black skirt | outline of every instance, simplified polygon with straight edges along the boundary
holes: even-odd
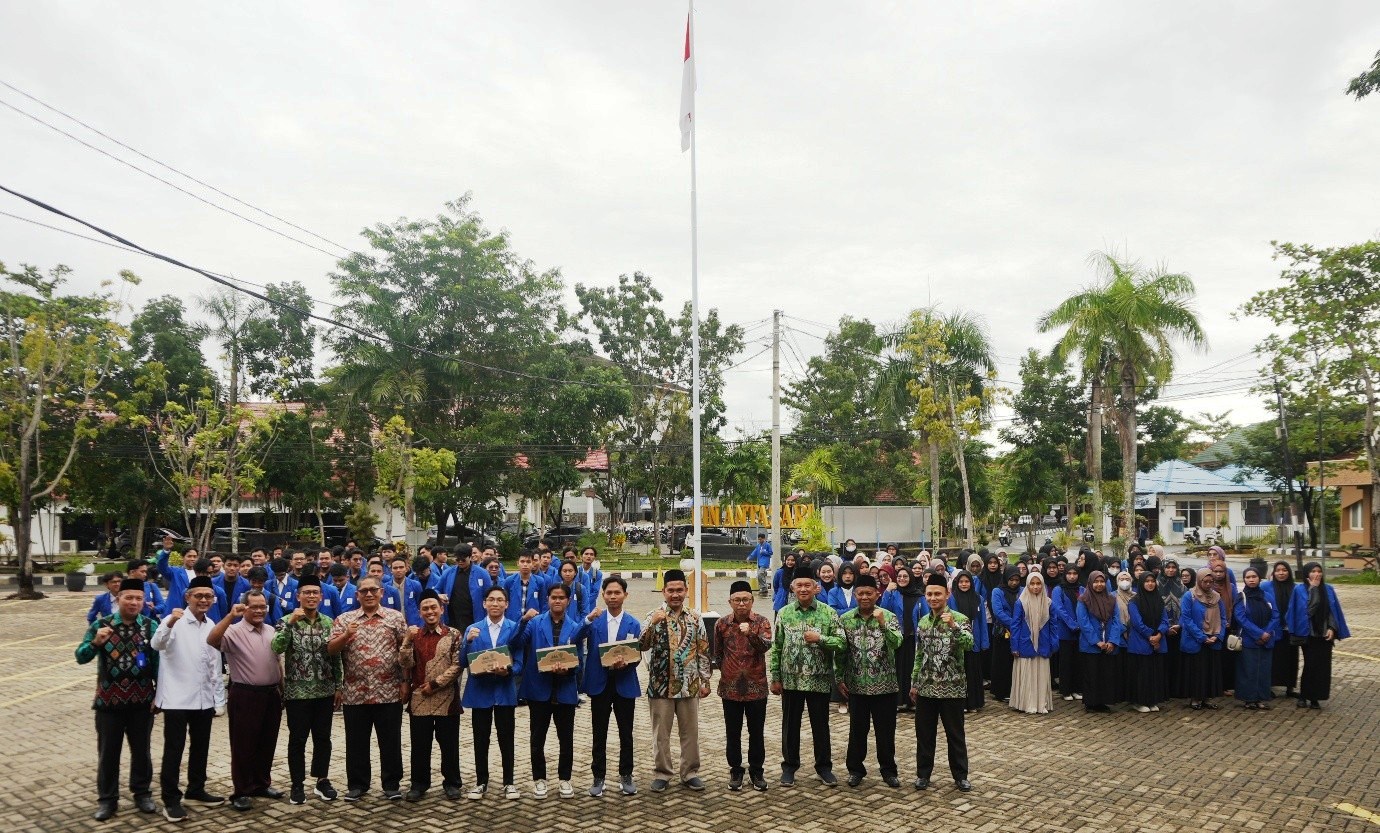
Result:
[[[1059,693],[1061,697],[1069,697],[1073,695],[1082,693],[1081,655],[1078,646],[1078,640],[1061,640],[1057,657],[1059,673]]]
[[[1142,706],[1155,706],[1167,699],[1166,693],[1165,662],[1166,654],[1154,653],[1148,655],[1126,654],[1125,661],[1127,668],[1127,690],[1126,701],[1133,705]]]
[[[1085,709],[1094,707],[1111,705],[1117,703],[1117,673],[1118,663],[1116,655],[1099,652],[1094,654],[1082,653],[1083,703]]]
[[[1181,634],[1169,634],[1166,640],[1168,649],[1164,655],[1164,663],[1166,686],[1166,697],[1173,698],[1186,696],[1183,689],[1182,676],[1183,656],[1180,651]]]
[[[1302,673],[1298,693],[1300,699],[1310,701],[1330,700],[1330,688],[1332,669],[1333,642],[1317,637],[1309,636],[1302,647],[1303,662]]]
[[[1186,697],[1194,701],[1202,701],[1221,696],[1223,692],[1220,651],[1203,646],[1197,653],[1184,654],[1185,660],[1183,667],[1185,675],[1184,686]]]
[[[1222,687],[1224,691],[1234,691],[1235,687],[1237,652],[1227,651],[1224,646],[1220,651],[1216,651],[1220,656]]]
[[[1300,647],[1292,642],[1286,633],[1283,639],[1278,640],[1273,649],[1271,673],[1271,685],[1283,687],[1290,691],[1294,690],[1298,687]]]
[[[985,694],[981,670],[982,662],[982,655],[988,652],[966,651],[965,656],[965,663],[966,685],[967,691],[964,708],[968,710],[978,710],[982,708],[985,702]]]
[[[1013,662],[1009,638],[1005,629],[998,625],[993,628],[998,632],[993,634],[989,652],[992,656],[991,664],[990,691],[995,700],[1009,700],[1012,682]]]

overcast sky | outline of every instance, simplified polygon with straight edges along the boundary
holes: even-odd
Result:
[[[1277,278],[1270,240],[1346,245],[1380,235],[1380,99],[1354,100],[1342,92],[1380,48],[1380,6],[1374,2],[928,3],[702,1],[697,16],[701,303],[751,327],[747,358],[762,348],[773,308],[791,316],[783,369],[788,382],[843,313],[892,325],[926,302],[980,313],[991,327],[1002,379],[1015,380],[1019,354],[1053,342],[1034,331],[1035,317],[1092,279],[1088,253],[1107,248],[1193,276],[1212,349],[1180,358],[1180,383],[1165,392],[1186,413],[1230,410],[1240,422],[1266,415],[1246,392],[1263,323],[1231,321],[1232,309]],[[407,3],[391,14],[377,3],[0,3],[0,78],[164,162],[340,244],[358,245],[358,229],[383,220],[434,215],[445,201],[472,191],[474,208],[541,267],[560,267],[568,284],[612,284],[620,273],[647,271],[676,306],[689,296],[689,154],[681,154],[677,127],[685,6],[682,2]],[[0,106],[0,182],[197,265],[254,281],[301,280],[318,299],[329,300],[332,259],[209,207]],[[190,273],[0,216],[0,261],[71,266],[83,289],[130,267],[145,279],[128,297],[134,305],[170,291],[188,299],[212,287]],[[769,426],[769,355],[733,371],[727,394],[731,429]],[[0,99],[269,225],[276,224],[128,153],[2,86]],[[0,211],[55,222],[40,211],[0,194]]]

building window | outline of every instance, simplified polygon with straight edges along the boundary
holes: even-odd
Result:
[[[1248,499],[1243,504],[1244,523],[1248,525],[1267,525],[1277,523],[1277,513],[1276,502],[1273,498],[1268,500]]]
[[[1186,527],[1191,528],[1198,527],[1211,528],[1226,525],[1229,519],[1230,501],[1177,501],[1177,513],[1185,518]]]
[[[1364,529],[1363,503],[1358,501],[1347,508],[1348,525],[1348,529],[1359,531]]]

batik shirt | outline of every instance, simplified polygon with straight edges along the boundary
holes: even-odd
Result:
[[[134,707],[146,708],[154,701],[159,655],[149,644],[159,622],[138,614],[133,622],[127,623],[117,614],[99,617],[91,623],[83,641],[75,651],[76,660],[81,665],[99,657],[96,692],[92,708],[100,710]],[[93,645],[98,629],[108,625],[114,630],[112,636],[101,646]]]
[[[286,620],[280,624],[271,644],[272,650],[284,656],[284,700],[300,700],[333,697],[343,680],[343,668],[341,655],[330,656],[326,648],[333,632],[333,620],[326,615],[318,613],[314,624],[307,616],[292,622]]]
[[[763,615],[752,613],[748,621],[749,630],[745,635],[731,615],[723,618],[716,623],[716,636],[713,647],[715,663],[720,669],[718,693],[723,699],[734,701],[753,701],[768,698],[768,689],[765,654],[770,650],[772,625]]]
[[[347,643],[342,653],[344,670],[342,704],[347,705],[364,705],[394,703],[401,701],[404,673],[398,658],[407,626],[404,615],[400,611],[380,607],[371,615],[359,609],[338,616],[334,628],[347,628],[352,621],[359,621],[359,627],[353,639]]]
[[[916,632],[917,651],[911,685],[918,690],[918,697],[943,699],[962,698],[967,695],[964,652],[973,648],[973,638],[970,621],[961,613],[950,611],[955,626],[947,626],[927,609],[921,617]]]
[[[865,617],[854,607],[840,617],[840,624],[846,643],[846,648],[834,655],[836,678],[846,685],[849,694],[870,695],[895,694],[899,689],[896,677],[895,652],[903,640],[898,618],[891,612],[877,607],[873,613]],[[876,623],[875,614],[879,610],[884,616],[884,624]]]
[[[684,698],[698,696],[701,688],[709,685],[711,670],[707,631],[699,614],[684,608],[678,613],[672,613],[664,605],[656,609],[665,611],[667,619],[655,626],[650,624],[650,615],[644,624],[640,639],[642,650],[649,652],[647,695],[652,698]]]
[[[821,600],[816,598],[809,609],[801,608],[798,601],[793,601],[778,611],[769,659],[769,673],[773,682],[779,682],[784,689],[807,692],[829,692],[831,688],[832,654],[844,649],[845,645],[837,613]],[[805,634],[811,628],[822,636],[818,642],[812,644],[805,642]]]

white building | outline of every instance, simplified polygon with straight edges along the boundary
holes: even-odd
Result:
[[[1284,499],[1277,489],[1262,478],[1233,465],[1210,471],[1181,460],[1171,460],[1159,464],[1149,472],[1137,474],[1135,504],[1137,514],[1145,517],[1152,534],[1158,533],[1166,544],[1183,544],[1186,533],[1197,529],[1203,537],[1210,533],[1219,540],[1230,542],[1275,533],[1287,510]]]

